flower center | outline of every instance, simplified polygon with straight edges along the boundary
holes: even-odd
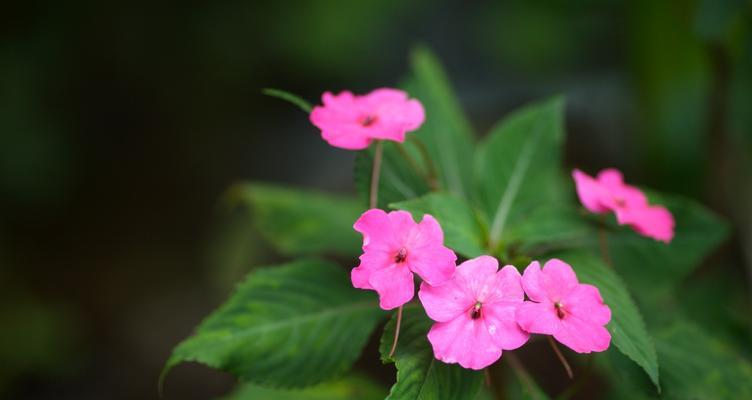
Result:
[[[563,306],[560,302],[556,302],[555,304],[555,308],[557,313],[557,316],[561,319],[563,319],[566,315],[564,308],[563,310]]]
[[[481,314],[481,311],[482,303],[478,302],[476,302],[471,312],[471,319],[476,319],[480,318]]]
[[[614,199],[618,207],[623,207],[626,205],[626,201],[623,198],[617,197]]]
[[[358,122],[361,126],[366,127],[367,127],[371,126],[377,122],[378,118],[376,115],[367,114],[358,118]]]
[[[403,248],[401,248],[395,256],[395,262],[397,263],[401,263],[405,261],[407,256],[407,249]]]

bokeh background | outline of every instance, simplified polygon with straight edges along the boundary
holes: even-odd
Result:
[[[463,105],[478,131],[484,132],[502,115],[525,102],[561,92],[567,96],[567,163],[593,173],[606,166],[621,167],[631,182],[693,197],[729,219],[734,234],[696,278],[714,282],[713,289],[748,309],[752,266],[752,2],[740,0],[655,1],[375,1],[184,1],[178,6],[166,2],[132,1],[28,1],[3,4],[0,20],[0,399],[155,399],[157,376],[172,347],[228,295],[234,283],[255,265],[277,260],[250,226],[248,215],[229,212],[220,204],[225,188],[239,180],[262,180],[351,193],[353,153],[328,147],[298,108],[260,93],[263,87],[278,87],[316,101],[323,91],[348,89],[362,93],[377,87],[397,85],[407,70],[410,49],[420,43],[433,49],[445,65]],[[167,381],[166,398],[203,399],[222,395],[232,387],[232,377],[198,366],[178,367]]]

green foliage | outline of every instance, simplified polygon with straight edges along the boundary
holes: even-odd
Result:
[[[611,268],[603,263],[598,257],[583,251],[570,251],[563,253],[555,254],[555,256],[569,263],[575,270],[581,282],[592,284],[598,288],[605,302],[612,311],[612,318],[607,327],[612,336],[612,343],[624,354],[643,368],[655,385],[660,388],[659,379],[658,362],[653,341],[647,331],[643,318],[628,291],[622,281]]]
[[[684,198],[649,193],[652,203],[667,205],[676,220],[676,236],[669,246],[638,235],[631,229],[589,214],[575,203],[574,183],[562,167],[564,101],[560,96],[534,103],[505,116],[479,144],[451,89],[445,73],[432,54],[421,47],[412,54],[412,71],[405,86],[411,97],[417,98],[426,106],[426,123],[404,143],[384,142],[377,207],[407,210],[419,221],[425,213],[433,215],[442,225],[446,245],[467,259],[488,253],[521,267],[532,259],[559,257],[574,267],[581,282],[596,285],[613,313],[608,328],[616,351],[593,355],[599,370],[612,384],[611,398],[655,398],[663,390],[662,398],[752,398],[750,363],[735,355],[730,343],[742,343],[749,331],[748,316],[729,322],[740,309],[723,306],[735,300],[713,285],[686,281],[692,272],[727,235],[725,223],[702,206]],[[246,381],[229,398],[298,398],[303,399],[376,398],[384,395],[370,381],[354,376],[332,381],[350,368],[381,316],[373,293],[352,289],[346,271],[323,261],[300,261],[279,267],[259,270],[248,278],[226,304],[209,316],[198,328],[196,334],[179,345],[167,363],[165,373],[181,361],[197,361],[232,373]],[[360,253],[361,239],[351,226],[367,206],[375,152],[373,147],[359,152],[355,161],[355,185],[361,200],[259,184],[236,185],[229,199],[250,206],[258,230],[279,252],[290,256],[324,253],[353,257]],[[388,357],[395,331],[395,317],[388,322],[380,339],[382,361],[396,365],[397,377],[387,399],[483,399],[491,397],[481,373],[436,360],[426,336],[432,322],[417,304],[405,306],[400,338],[394,357]],[[549,398],[513,354],[507,355],[502,374],[515,376],[503,390],[511,397],[542,399]],[[718,300],[712,303],[677,293],[680,287],[690,287]],[[723,342],[692,325],[690,319],[719,329]],[[269,92],[306,108],[307,104],[285,92]],[[309,389],[290,391],[277,388],[300,388],[317,384]]]
[[[436,57],[426,48],[420,47],[413,51],[411,59],[412,72],[404,87],[411,97],[418,98],[424,106],[426,114],[426,121],[418,131],[412,134],[416,139],[425,144],[428,153],[435,164],[442,187],[453,194],[462,197],[467,197],[470,192],[469,184],[472,180],[472,164],[475,135],[469,122],[463,112],[452,89],[446,74]]]
[[[390,203],[397,202],[417,197],[428,192],[429,188],[426,179],[427,170],[418,162],[414,153],[415,149],[410,143],[401,144],[387,141],[383,146],[383,158],[380,177],[377,204],[378,208],[386,209]],[[355,185],[364,207],[368,205],[374,154],[373,146],[368,149],[359,152],[355,160],[354,173]]]
[[[224,370],[250,382],[277,387],[302,387],[333,378],[347,371],[359,355],[373,329],[383,316],[372,293],[353,289],[350,284],[348,274],[336,265],[321,261],[298,261],[281,266],[261,269],[252,273],[236,290],[230,299],[199,325],[195,334],[178,345],[167,362],[162,377],[177,364],[188,361],[196,361],[211,367]]]
[[[362,376],[355,375],[299,390],[292,390],[274,389],[246,383],[242,384],[231,394],[223,398],[223,400],[351,400],[355,399],[362,400],[382,400],[387,393],[383,387]]]
[[[726,344],[713,338],[694,325],[679,322],[666,329],[658,335],[657,348],[663,366],[666,397],[672,399],[735,399],[752,398],[752,365],[729,349]]]
[[[446,400],[466,398],[471,399],[475,397],[483,382],[483,374],[479,371],[474,371],[465,369],[456,364],[445,364],[435,358],[430,344],[425,337],[433,322],[425,314],[423,310],[417,307],[405,307],[401,326],[399,342],[392,359],[388,356],[393,340],[396,322],[396,318],[392,318],[387,325],[381,339],[380,351],[384,362],[394,362],[397,369],[397,380],[386,399]]]
[[[536,255],[557,249],[582,247],[596,240],[597,233],[593,226],[584,217],[584,212],[575,208],[572,204],[561,202],[538,206],[523,218],[508,228],[503,238],[511,246],[517,246],[518,250],[532,255]],[[569,198],[575,198],[573,193]]]
[[[252,209],[254,222],[260,233],[281,253],[289,255],[305,255],[323,252],[355,257],[360,251],[360,237],[351,227],[363,210],[357,200],[345,197],[260,183],[237,184],[229,192],[230,202],[246,204]]]
[[[695,202],[679,196],[658,195],[654,193],[650,196],[652,201],[666,206],[674,216],[676,223],[675,237],[670,244],[654,241],[638,235],[628,228],[622,226],[615,232],[608,235],[608,245],[610,256],[616,268],[641,300],[655,302],[671,295],[678,284],[692,272],[704,258],[724,240],[728,232],[728,228],[720,218]]]
[[[752,365],[733,351],[725,342],[719,340],[695,325],[680,317],[674,319],[671,324],[660,330],[656,336],[656,346],[661,363],[663,391],[659,397],[655,392],[648,390],[646,385],[622,359],[613,355],[600,360],[608,374],[613,389],[610,398],[619,399],[654,399],[658,398],[671,400],[702,399],[734,400],[752,397]]]
[[[506,227],[523,220],[539,206],[555,204],[561,199],[560,192],[561,145],[563,140],[563,118],[564,104],[562,98],[555,98],[542,102],[533,104],[515,112],[503,119],[480,145],[477,158],[477,189],[479,193],[479,203],[490,226],[489,241],[492,248],[499,244]]]
[[[296,95],[282,90],[270,88],[262,89],[262,93],[269,96],[278,98],[284,100],[293,104],[299,107],[303,111],[307,113],[311,113],[312,107],[309,102]]]
[[[444,232],[445,244],[457,252],[468,258],[476,257],[485,253],[486,244],[485,229],[481,226],[476,213],[466,202],[448,193],[432,193],[422,197],[389,205],[393,208],[410,211],[416,219],[420,220],[424,214],[432,214],[440,223]]]

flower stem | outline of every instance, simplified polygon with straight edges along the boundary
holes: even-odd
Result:
[[[383,143],[379,139],[376,144],[372,170],[370,190],[369,208],[373,209],[377,207],[378,203],[378,194],[380,174],[382,160],[383,154]]]
[[[393,343],[389,354],[389,358],[392,358],[396,349],[399,337],[401,322],[403,310],[403,305],[398,308],[397,314],[397,318]]]
[[[606,264],[613,269],[613,265],[609,253],[608,248],[607,235],[605,225],[605,215],[604,215],[598,229],[599,231],[598,236],[599,234],[599,243],[601,255]]]
[[[428,167],[427,175],[427,179],[429,186],[432,190],[438,190],[437,177],[437,170],[435,165],[432,159],[424,142],[414,136],[409,137],[416,146],[420,152],[422,157],[426,163]]]
[[[533,379],[517,357],[516,355],[510,352],[509,354],[504,356],[508,361],[510,365],[518,380],[525,386],[529,393],[535,393],[537,392],[534,380]]]
[[[551,336],[547,336],[549,343],[557,357],[564,367],[566,371],[569,378],[573,379],[574,375],[571,367]]]

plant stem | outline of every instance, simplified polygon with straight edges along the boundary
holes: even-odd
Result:
[[[613,265],[609,254],[608,247],[607,236],[605,225],[605,215],[603,215],[598,229],[599,231],[598,236],[599,234],[599,243],[601,255],[606,264],[613,269]]]
[[[396,143],[396,147],[401,156],[407,161],[411,169],[418,175],[423,178],[426,183],[431,190],[436,190],[438,189],[434,178],[431,177],[429,172],[424,172],[422,171],[414,157],[411,156],[402,143]]]
[[[592,356],[590,356],[586,365],[584,373],[579,374],[577,379],[567,388],[560,394],[554,400],[567,400],[573,397],[583,388],[591,376],[594,362]]]
[[[382,160],[383,154],[383,142],[379,140],[376,144],[372,170],[370,190],[369,208],[372,209],[377,207],[378,203],[378,194],[380,174]]]
[[[396,349],[399,337],[401,322],[403,310],[403,306],[398,307],[397,316],[397,320],[395,330],[395,334],[392,346],[389,354],[389,358],[392,358]]]
[[[521,381],[531,395],[537,392],[534,381],[515,354],[511,353],[511,352],[504,356],[509,362],[513,370],[519,381]]]
[[[438,190],[437,177],[437,170],[430,155],[426,146],[422,141],[414,136],[410,136],[411,140],[416,144],[416,146],[420,152],[422,157],[428,166],[427,179],[429,186],[432,190]]]
[[[571,367],[551,336],[547,336],[549,342],[552,348],[559,360],[561,362],[565,369],[569,378],[573,379],[574,375]]]

